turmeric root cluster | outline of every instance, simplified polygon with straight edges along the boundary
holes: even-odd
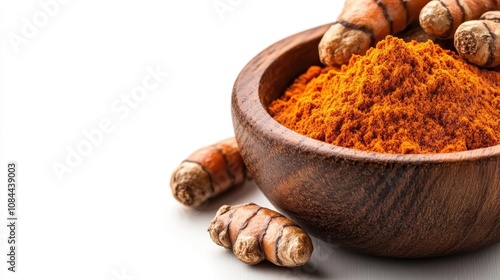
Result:
[[[495,67],[500,65],[500,25],[497,10],[500,10],[500,0],[408,0],[404,1],[396,0],[346,0],[343,9],[336,20],[324,35],[318,47],[320,59],[324,65],[336,66],[348,63],[352,55],[357,54],[362,55],[387,35],[398,35],[416,22],[428,37],[419,34],[419,38],[435,40],[453,40],[451,46],[455,48],[461,57],[468,61],[481,67]]]
[[[245,263],[253,265],[265,260],[279,266],[292,267],[303,265],[309,261],[313,251],[312,241],[307,233],[287,218],[277,212],[257,205],[253,203],[248,203],[233,206],[225,205],[219,208],[208,229],[211,239],[217,244],[227,249],[231,249],[238,259]]]
[[[208,229],[210,236],[215,243],[226,248],[231,249],[238,259],[248,264],[254,264],[266,260],[279,266],[291,267],[300,266],[309,261],[313,250],[311,239],[305,231],[281,214],[275,211],[261,207],[253,203],[248,203],[233,206],[225,205],[219,208]],[[232,137],[199,149],[194,152],[175,169],[172,175],[170,185],[174,198],[185,205],[194,208],[236,186],[243,184],[247,178],[246,169],[234,137]]]

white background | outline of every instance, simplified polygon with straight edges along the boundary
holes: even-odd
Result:
[[[52,1],[2,1],[0,7],[0,92],[1,150],[0,154],[1,216],[1,279],[179,279],[192,278],[227,279],[500,279],[500,246],[493,246],[473,253],[427,260],[394,260],[358,255],[314,239],[315,249],[311,262],[303,268],[288,269],[276,267],[266,262],[252,267],[239,262],[231,253],[211,241],[206,230],[218,207],[223,204],[234,204],[252,201],[273,208],[254,184],[250,183],[211,202],[201,210],[188,209],[173,199],[169,186],[171,171],[195,149],[233,135],[230,108],[231,88],[239,72],[252,57],[269,45],[289,35],[335,20],[344,1],[247,1],[243,0],[165,1],[123,1],[70,0],[52,7],[47,18],[41,4]],[[6,264],[7,243],[6,212],[6,164],[12,160],[18,162],[18,230],[17,273],[8,272]],[[159,77],[155,89],[147,91],[141,100],[129,105],[123,102],[149,75],[148,69],[169,73],[168,77]],[[86,143],[85,131],[94,132],[104,120],[110,126],[99,140],[85,150],[86,155],[79,160],[70,154]],[[233,5],[230,10],[217,12],[213,3]],[[58,166],[60,179],[53,167]],[[30,29],[29,23],[39,25]]]

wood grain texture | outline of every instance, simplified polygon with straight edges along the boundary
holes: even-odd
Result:
[[[327,144],[301,135],[279,124],[267,113],[266,108],[270,102],[280,96],[288,85],[311,65],[320,65],[317,46],[323,34],[330,25],[325,25],[302,32],[277,42],[260,53],[243,68],[234,85],[232,96],[232,112],[235,135],[244,160],[250,173],[261,190],[274,206],[313,235],[323,240],[370,255],[405,258],[416,258],[448,255],[481,248],[500,241],[500,146],[456,153],[421,155],[396,155],[365,152]]]

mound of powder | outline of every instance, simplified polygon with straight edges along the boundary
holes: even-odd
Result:
[[[388,36],[363,56],[354,56],[349,63],[339,69],[314,66],[295,80],[282,96],[269,105],[268,110],[273,118],[288,128],[309,137],[339,146],[374,152],[399,154],[442,153],[471,150],[500,144],[500,73],[491,70],[481,69],[467,63],[452,51],[445,50],[431,41],[423,43],[412,42],[406,43],[400,39]]]

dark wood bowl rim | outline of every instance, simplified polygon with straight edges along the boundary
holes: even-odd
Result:
[[[299,144],[302,152],[321,154],[323,158],[326,157],[343,158],[358,161],[368,162],[407,163],[422,164],[450,162],[460,162],[486,159],[500,156],[500,145],[459,152],[428,154],[391,154],[365,151],[352,149],[334,145],[302,135],[282,125],[271,117],[259,97],[261,93],[260,82],[265,74],[267,69],[274,63],[277,58],[297,47],[297,44],[289,44],[297,42],[297,37],[304,37],[304,43],[318,38],[318,34],[321,36],[331,24],[326,24],[297,33],[274,43],[262,51],[251,60],[243,69],[234,86],[234,95],[237,96],[239,92],[245,93],[244,88],[259,84],[258,91],[254,90],[245,98],[245,102],[237,101],[237,106],[243,107],[241,112],[247,120],[252,120],[254,115],[259,115],[259,119],[252,123],[256,130],[265,134],[269,139],[283,144],[292,148]],[[249,104],[253,104],[256,102],[262,106],[252,106],[252,110],[244,110]],[[243,71],[250,65],[254,65],[259,64],[258,66],[250,71]],[[270,56],[276,59],[263,59]],[[264,61],[265,63],[257,63]]]

